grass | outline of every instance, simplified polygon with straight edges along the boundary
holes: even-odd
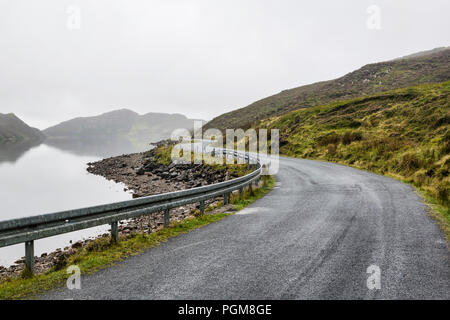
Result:
[[[415,186],[431,206],[450,240],[450,217],[449,203],[450,189],[450,81],[441,83],[417,86],[301,110],[295,111],[283,116],[273,118],[260,122],[256,127],[265,128],[280,128],[280,152],[288,156],[330,161],[394,177]]]
[[[173,146],[171,145],[162,145],[153,149],[152,152],[154,152],[156,162],[165,165],[170,165],[172,161],[171,157],[171,153]]]
[[[199,215],[193,218],[187,219],[180,222],[174,222],[168,227],[151,234],[136,233],[126,238],[122,238],[118,244],[112,244],[109,237],[102,237],[90,243],[75,254],[67,259],[63,264],[58,267],[54,267],[46,273],[32,277],[25,277],[7,280],[4,282],[0,283],[0,300],[11,299],[19,299],[30,298],[40,293],[63,286],[67,279],[70,275],[66,273],[66,267],[73,265],[77,265],[80,269],[82,274],[91,274],[110,266],[130,256],[137,255],[148,249],[155,247],[171,238],[220,220],[232,214],[229,213],[217,213],[211,214]],[[252,203],[270,191],[274,184],[274,177],[264,177],[262,187],[253,191],[248,191],[244,192],[243,197],[233,197],[232,202],[238,210],[239,210]],[[207,208],[206,211],[210,211],[215,208]]]
[[[235,205],[237,210],[241,210],[255,201],[259,199],[269,192],[273,187],[275,183],[275,179],[271,176],[262,176],[263,186],[257,189],[251,189],[244,191],[243,196],[236,195],[232,197],[230,202]]]
[[[216,172],[221,171],[227,171],[233,177],[238,177],[243,176],[250,173],[255,169],[253,165],[247,168],[247,164],[237,163],[237,161],[233,164],[225,163],[225,159],[215,158],[208,154],[197,153],[191,152],[191,163],[200,163],[206,168]],[[172,163],[172,154],[173,144],[167,144],[158,146],[149,152],[154,153],[154,162],[167,166]],[[181,149],[178,153],[178,157],[183,157]],[[221,161],[222,159],[222,163],[216,163]]]

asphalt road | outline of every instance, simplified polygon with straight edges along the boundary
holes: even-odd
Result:
[[[450,299],[450,265],[449,252],[444,235],[435,222],[425,211],[425,207],[411,187],[392,179],[347,167],[323,162],[283,158],[276,178],[279,185],[266,196],[237,214],[218,222],[175,238],[140,255],[127,259],[115,266],[81,278],[82,290],[65,289],[47,293],[42,299],[279,299]],[[380,289],[369,289],[367,268],[373,264],[381,268]]]

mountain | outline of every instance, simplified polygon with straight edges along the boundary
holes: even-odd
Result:
[[[450,228],[450,212],[448,208],[450,195],[450,81],[441,83],[421,85],[328,104],[295,111],[259,122],[255,128],[278,128],[280,132],[280,153],[290,156],[331,161],[401,178],[416,185],[447,207],[445,215],[446,223]]]
[[[0,143],[13,142],[13,143],[24,142],[39,142],[44,141],[45,137],[38,129],[30,127],[13,113],[5,114],[0,113]]]
[[[134,143],[147,145],[151,142],[155,142],[169,138],[172,132],[176,129],[180,128],[193,129],[194,120],[179,114],[151,113],[140,115],[133,111],[126,109],[120,109],[97,116],[89,117],[81,117],[66,121],[52,127],[48,128],[43,131],[49,139],[68,139],[93,140],[101,140],[108,141],[118,139],[127,139]]]
[[[8,163],[13,163],[17,162],[20,158],[30,150],[40,145],[43,141],[35,140],[26,140],[28,141],[23,141],[11,143],[0,143],[0,164],[5,162]]]
[[[435,83],[450,80],[450,47],[446,47],[418,53],[401,58],[381,63],[369,64],[338,79],[316,83],[284,91],[280,93],[255,102],[248,106],[216,117],[205,125],[203,129],[216,128],[223,130],[229,128],[239,128],[246,129],[259,120],[287,113],[293,110],[326,104],[335,101],[339,101],[399,88],[428,83]]]
[[[59,124],[43,130],[45,135],[50,138],[78,139],[89,138],[106,138],[116,136],[124,136],[129,132],[140,115],[130,110],[122,109],[91,117],[79,117],[63,122]]]

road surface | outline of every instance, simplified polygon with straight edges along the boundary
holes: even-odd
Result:
[[[82,290],[63,289],[50,292],[40,297],[46,299],[303,299],[450,299],[450,263],[448,247],[443,233],[426,212],[424,205],[410,186],[389,178],[343,166],[329,163],[298,159],[281,158],[280,170],[276,177],[278,186],[267,195],[242,211],[221,221],[172,239],[158,247],[94,274],[81,276]],[[373,270],[380,270],[380,289],[376,289],[378,283],[375,274],[366,273],[370,265]],[[369,277],[370,288],[366,285]]]

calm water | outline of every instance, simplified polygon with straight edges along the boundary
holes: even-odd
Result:
[[[84,149],[79,147],[75,148],[71,144],[65,148],[57,147],[42,144],[37,146],[27,146],[20,150],[20,146],[0,147],[0,220],[4,220],[89,206],[131,199],[131,194],[124,192],[124,185],[108,181],[102,177],[90,174],[86,171],[87,163],[117,154],[143,150],[134,150],[128,145],[122,147],[117,145],[113,146],[109,149],[102,146],[97,148],[90,146]],[[95,236],[105,232],[109,229],[107,225],[48,238],[35,241],[35,255],[39,255],[68,245],[70,240],[75,241]],[[0,265],[8,266],[24,255],[24,244],[0,248]]]

